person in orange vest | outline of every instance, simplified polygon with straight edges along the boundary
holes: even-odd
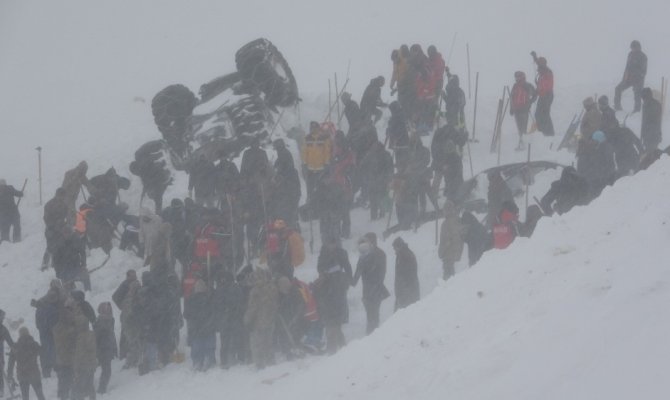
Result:
[[[536,99],[536,91],[533,85],[526,81],[526,76],[524,72],[520,71],[516,71],[514,75],[515,79],[515,83],[512,88],[510,95],[510,115],[514,116],[518,131],[519,137],[519,144],[518,149],[522,148],[522,136],[527,133],[529,112],[532,104]]]
[[[83,241],[86,239],[87,230],[88,226],[88,217],[90,213],[93,209],[88,203],[84,203],[79,207],[79,211],[77,213],[74,227],[74,231],[79,234]]]
[[[310,132],[305,138],[303,147],[301,151],[305,181],[306,181],[308,203],[311,201],[316,184],[327,168],[331,160],[332,154],[332,141],[329,134],[321,129],[319,123],[313,120],[310,124]]]

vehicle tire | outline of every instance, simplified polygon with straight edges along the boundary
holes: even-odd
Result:
[[[195,95],[185,86],[180,84],[177,84],[166,87],[155,95],[152,101],[152,111],[156,125],[171,149],[178,154],[182,155],[185,154],[188,148],[188,138],[185,137],[187,133],[189,124],[189,120],[198,101]]]
[[[248,43],[237,51],[235,57],[237,69],[245,81],[253,83],[259,90],[265,94],[265,101],[268,107],[273,108],[277,106],[286,107],[295,105],[299,99],[297,84],[292,72],[287,62],[283,56],[271,42],[266,39],[261,38]]]

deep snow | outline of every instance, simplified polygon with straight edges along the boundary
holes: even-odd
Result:
[[[670,69],[665,43],[669,3],[662,1],[625,2],[568,0],[561,3],[481,0],[453,4],[432,0],[417,4],[398,1],[286,2],[248,1],[234,6],[226,2],[129,1],[94,3],[83,0],[58,2],[6,0],[0,3],[0,176],[18,187],[27,176],[30,180],[22,208],[24,242],[14,245],[0,244],[0,308],[6,309],[9,322],[22,318],[34,332],[33,312],[28,301],[44,293],[52,274],[37,271],[44,248],[42,212],[37,200],[36,145],[44,148],[44,200],[51,198],[64,173],[83,159],[89,160],[91,177],[113,166],[128,176],[128,165],[138,145],[161,136],[151,120],[150,101],[155,93],[170,83],[184,83],[196,92],[199,85],[234,68],[234,50],[261,35],[275,42],[291,65],[303,97],[301,120],[287,112],[282,126],[322,119],[328,107],[327,81],[336,71],[341,85],[351,59],[349,91],[358,99],[371,77],[390,74],[390,50],[401,43],[435,44],[447,59],[454,32],[458,32],[450,64],[467,94],[465,42],[470,44],[473,72],[481,71],[477,135],[480,142],[471,144],[475,173],[497,163],[488,150],[498,95],[518,68],[533,76],[530,49],[547,56],[556,76],[556,98],[552,115],[560,136],[586,95],[610,94],[622,73],[630,40],[639,38],[650,61],[648,85],[657,86]],[[338,355],[287,362],[258,373],[247,367],[197,374],[190,372],[188,362],[141,378],[115,365],[109,398],[260,397],[290,398],[301,394],[329,398],[524,398],[660,398],[667,392],[668,322],[663,313],[670,282],[661,255],[669,235],[667,203],[670,163],[667,158],[649,171],[621,181],[591,205],[564,216],[541,221],[532,240],[518,240],[508,251],[488,253],[476,267],[466,270],[466,256],[457,267],[462,273],[443,285],[431,224],[402,235],[419,257],[422,302],[391,317],[393,298],[382,305],[383,327],[369,338],[363,338],[365,318],[358,287],[350,291],[351,323],[344,328],[352,343]],[[109,266],[93,275],[92,305],[108,299],[128,268],[140,268],[139,260],[115,249]],[[574,155],[550,149],[559,141],[534,134],[526,139],[533,143],[533,158],[571,164]],[[382,232],[383,223],[369,224],[365,211],[354,211],[352,239],[345,243],[355,264],[354,239],[368,231]],[[515,127],[508,115],[504,125],[502,162],[524,161],[527,153],[511,151],[516,144]],[[140,182],[134,178],[131,190],[121,196],[137,211]],[[186,195],[185,175],[180,175],[165,199]],[[309,257],[297,276],[309,281],[315,276],[315,258]],[[391,238],[382,245],[390,260],[386,286],[393,287]],[[531,196],[542,196],[548,180],[532,188]],[[96,249],[88,261],[97,266],[103,255]],[[634,115],[627,122],[638,133],[640,116]],[[624,97],[624,107],[632,108],[630,91]],[[54,393],[55,381],[46,382],[47,394]],[[464,156],[465,177],[469,177],[468,154]],[[272,384],[261,381],[286,375]],[[472,99],[467,103],[470,127]],[[384,122],[377,126],[383,136]]]

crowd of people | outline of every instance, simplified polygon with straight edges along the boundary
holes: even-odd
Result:
[[[379,247],[377,233],[369,232],[357,239],[358,260],[354,268],[341,240],[351,238],[351,210],[359,206],[369,209],[371,221],[388,218],[383,237],[416,229],[429,219],[442,219],[438,250],[445,280],[451,277],[467,243],[469,265],[475,264],[487,249],[505,249],[518,236],[530,236],[541,216],[567,212],[574,206],[586,204],[617,179],[643,169],[660,156],[662,106],[644,86],[647,60],[638,41],[633,41],[623,81],[616,88],[615,109],[620,108],[621,91],[634,87],[637,111],[642,110],[641,139],[619,121],[606,96],[583,100],[585,111],[576,145],[577,168],[567,167],[539,203],[528,208],[525,222],[519,222],[519,210],[504,175],[497,169],[488,173],[487,215],[482,222],[473,212],[464,210],[462,153],[468,140],[463,90],[435,46],[429,46],[426,55],[420,45],[403,45],[392,51],[391,96],[398,96],[387,104],[382,98],[385,77],[372,78],[358,104],[347,91],[340,95],[347,132],[329,121],[309,123],[309,131],[300,141],[299,167],[283,138],[271,142],[276,158],[272,164],[262,141],[255,137],[243,153],[239,169],[231,155],[195,155],[187,167],[189,196],[163,207],[163,193],[175,181],[162,155],[160,143],[149,142],[137,151],[129,170],[142,181],[142,195],[154,200],[154,210],[144,207],[134,216],[119,195],[131,182],[112,169],[89,179],[85,160],[65,173],[63,183],[44,207],[46,248],[41,269],[53,267],[56,277],[43,297],[33,300],[39,344],[23,326],[15,344],[5,326],[0,325],[0,352],[5,342],[12,348],[8,376],[12,379],[14,363],[22,395],[27,399],[30,385],[42,400],[41,378],[57,374],[59,399],[95,398],[94,372],[101,367],[97,393],[105,393],[111,376],[111,362],[116,356],[124,360],[124,368],[137,368],[141,375],[181,359],[180,336],[184,332],[195,370],[206,370],[219,363],[223,368],[251,362],[260,369],[275,362],[277,353],[287,359],[310,353],[334,353],[347,343],[341,326],[349,321],[348,290],[361,280],[368,335],[379,326],[381,302],[394,295],[396,311],[420,299],[417,257],[400,235],[391,242],[395,253],[395,279],[393,294],[386,286],[387,254]],[[510,93],[510,109],[521,137],[527,132],[531,107],[536,101],[535,120],[539,131],[548,136],[555,135],[550,113],[553,96],[553,74],[545,58],[531,52],[538,69],[534,87],[519,70]],[[120,249],[137,254],[140,273],[130,269],[109,302],[99,303],[96,313],[84,294],[92,289],[91,274],[106,264],[88,268],[87,251],[99,247],[109,256],[116,240]],[[0,228],[4,242],[13,226],[13,241],[20,241],[20,220],[16,198],[24,194],[0,180]],[[315,266],[319,276],[314,282],[302,282],[293,271],[305,262],[305,246],[313,247],[316,223],[321,246]],[[391,115],[382,138],[376,128],[386,106]],[[119,311],[120,335],[117,342],[113,303]],[[389,226],[394,209],[398,224]],[[432,132],[430,148],[422,142]],[[307,192],[302,194],[301,175]]]

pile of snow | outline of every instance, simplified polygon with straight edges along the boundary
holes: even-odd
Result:
[[[647,171],[620,181],[589,206],[577,208],[565,215],[541,220],[532,239],[518,239],[508,250],[488,252],[477,265],[439,286],[428,298],[396,314],[370,336],[353,342],[333,357],[288,362],[255,374],[240,368],[184,376],[184,368],[173,367],[138,380],[110,392],[110,399],[153,397],[167,400],[187,398],[214,399],[223,395],[245,399],[261,398],[376,399],[411,398],[506,399],[596,399],[663,398],[670,388],[664,376],[670,354],[670,319],[665,309],[670,299],[670,273],[665,259],[659,256],[670,239],[670,209],[666,206],[670,191],[670,158],[666,157]],[[417,253],[432,247],[427,243]]]

